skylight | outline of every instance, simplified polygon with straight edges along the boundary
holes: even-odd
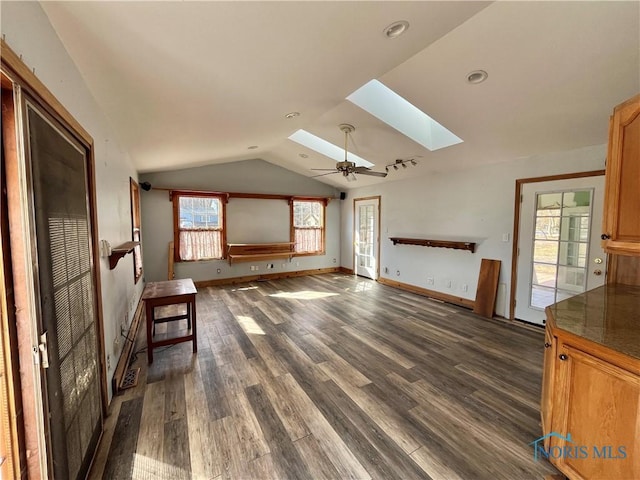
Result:
[[[300,129],[287,138],[337,161],[344,161],[345,155],[344,149],[335,145],[304,130]],[[348,151],[347,156],[347,160],[353,162],[357,166],[362,166],[370,168],[374,166],[374,164]]]
[[[437,150],[463,142],[464,141],[422,111],[377,80],[373,79],[364,85],[346,98],[353,103],[431,151]]]

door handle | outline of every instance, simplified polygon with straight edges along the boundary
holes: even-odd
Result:
[[[40,351],[41,363],[42,368],[49,368],[48,354],[47,333],[48,332],[44,332],[40,337],[40,343],[38,346],[38,350]]]
[[[594,275],[599,276],[603,273],[602,272],[600,269],[597,269],[593,271]]]

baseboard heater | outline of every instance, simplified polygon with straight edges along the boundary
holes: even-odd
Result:
[[[126,342],[119,358],[112,381],[112,389],[114,395],[118,395],[128,388],[137,385],[138,374],[140,369],[129,369],[129,364],[133,352],[138,331],[142,318],[144,314],[143,301],[139,301],[128,334],[126,338]]]

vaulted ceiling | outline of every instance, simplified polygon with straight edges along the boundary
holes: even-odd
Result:
[[[404,2],[400,1],[316,2],[106,2],[42,2],[43,9],[140,172],[154,171],[260,158],[307,176],[318,174],[311,168],[333,168],[336,162],[287,139],[300,128],[337,145],[345,143],[338,125],[345,122],[355,126],[348,149],[375,164],[375,171],[398,159],[416,158],[417,166],[390,172],[386,179],[360,176],[350,185],[341,174],[324,176],[317,179],[344,188],[490,163],[607,142],[608,117],[613,106],[640,91],[640,2]],[[465,140],[460,144],[431,152],[348,101],[346,97],[371,79],[377,79]],[[382,34],[385,27],[397,20],[407,20],[411,26],[403,35],[391,39]],[[488,80],[479,84],[467,83],[467,74],[480,68],[488,73]],[[298,117],[286,118],[288,112],[300,112]]]

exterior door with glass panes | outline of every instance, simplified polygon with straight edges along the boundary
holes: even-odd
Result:
[[[600,246],[600,234],[603,208],[604,176],[589,177],[523,184],[520,215],[515,318],[542,325],[545,318],[544,307],[604,284],[605,280],[605,255]]]
[[[355,213],[354,211],[355,223],[354,241],[355,265],[354,270],[357,275],[376,280],[378,276],[379,254],[378,242],[379,236],[379,210],[380,200],[378,196],[374,198],[355,199],[354,203]]]

